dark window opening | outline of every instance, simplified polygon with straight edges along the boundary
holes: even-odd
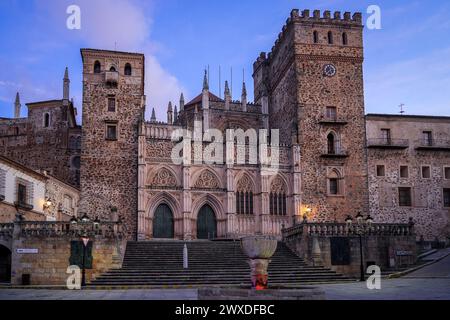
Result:
[[[385,166],[383,165],[377,165],[377,176],[380,177],[384,177],[385,175]]]
[[[45,113],[44,118],[44,127],[46,128],[50,127],[50,115],[47,113]]]
[[[445,179],[448,179],[446,180],[450,179],[450,167],[445,167],[444,170],[444,175]]]
[[[314,43],[318,43],[319,41],[319,36],[317,31],[314,31],[313,34],[313,39]]]
[[[112,72],[116,72],[116,68],[113,66],[111,66],[109,71]]]
[[[274,192],[270,193],[270,213],[271,215],[284,216],[287,214],[287,209],[286,211],[287,203],[287,198],[286,194],[282,193],[272,193]]]
[[[116,110],[116,101],[115,97],[109,97],[108,100],[108,111],[111,112],[115,112]]]
[[[329,31],[328,34],[328,42],[329,44],[333,44],[333,35],[331,31]]]
[[[335,141],[335,137],[331,132],[327,137],[327,153],[331,155],[332,155],[336,154]]]
[[[401,187],[403,188],[399,188],[399,206],[404,207],[410,207],[412,206],[411,189],[412,188],[406,187]]]
[[[342,41],[343,45],[348,45],[348,40],[347,35],[348,34],[344,33],[342,35]]]
[[[408,178],[409,176],[409,170],[408,166],[401,166],[400,169],[400,177],[403,178]]]
[[[431,131],[423,131],[423,142],[425,146],[433,146],[433,136]]]
[[[422,168],[422,178],[427,179],[431,178],[431,168],[429,166],[425,166],[423,167]]]
[[[27,188],[26,186],[22,184],[18,184],[18,199],[17,199],[19,204],[27,204]]]
[[[446,208],[450,208],[450,188],[445,188],[443,191],[443,197],[444,207]]]
[[[94,66],[94,73],[100,73],[101,71],[101,65],[99,61],[95,61]]]
[[[108,124],[107,127],[107,140],[117,140],[117,125],[113,124]]]
[[[131,76],[132,74],[132,69],[131,64],[127,63],[125,66],[124,73],[127,76]]]
[[[336,178],[333,178],[329,179],[329,191],[330,195],[338,195],[339,193],[339,180]]]

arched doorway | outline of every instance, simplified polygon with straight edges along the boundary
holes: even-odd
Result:
[[[153,222],[153,238],[160,239],[170,239],[174,238],[174,220],[172,211],[169,206],[165,204],[160,204],[155,212]]]
[[[209,205],[204,205],[200,210],[197,219],[197,239],[211,239],[217,237],[217,223],[215,214],[213,210]]]
[[[0,283],[10,282],[11,278],[11,251],[7,248],[4,246],[0,245]]]

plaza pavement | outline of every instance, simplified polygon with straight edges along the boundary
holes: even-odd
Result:
[[[328,300],[450,300],[450,256],[440,255],[440,261],[409,274],[403,278],[381,280],[381,290],[369,290],[364,282],[316,285],[316,287],[323,289]],[[156,290],[86,290],[80,291],[31,289],[0,289],[0,300],[196,300],[198,296],[196,289]]]

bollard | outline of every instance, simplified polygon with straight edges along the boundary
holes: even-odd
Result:
[[[188,251],[187,246],[188,245],[184,244],[183,255],[183,267],[184,269],[188,269]]]

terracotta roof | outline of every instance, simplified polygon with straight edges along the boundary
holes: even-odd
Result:
[[[188,106],[200,103],[202,102],[202,93],[200,93],[200,94],[184,106]],[[209,100],[211,101],[218,102],[222,102],[225,100],[221,99],[215,95],[213,93],[209,92]]]

